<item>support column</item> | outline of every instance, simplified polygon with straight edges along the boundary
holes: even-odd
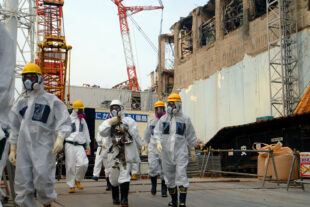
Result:
[[[215,10],[216,26],[216,41],[219,41],[223,39],[224,37],[224,16],[223,12],[224,2],[223,0],[216,0],[215,5]]]
[[[243,27],[242,32],[243,30],[243,36],[246,37],[249,35],[249,14],[250,16],[249,1],[251,0],[243,0]]]
[[[192,12],[192,31],[193,37],[192,35],[193,41],[193,45],[192,62],[192,66],[193,77],[192,75],[193,81],[198,79],[197,70],[197,51],[199,48],[199,30],[198,19],[199,7]]]
[[[179,28],[180,24],[178,21],[174,26],[173,24],[174,38],[174,75],[174,82],[173,91],[177,91],[175,90],[178,89],[179,85],[179,80],[176,74],[178,74],[178,66],[180,63],[180,46],[179,41],[180,43],[179,32]]]
[[[157,83],[158,85],[157,90],[157,94],[159,99],[162,100],[163,96],[163,88],[164,90],[163,83],[163,78],[162,74],[165,68],[165,35],[160,35],[159,38],[158,42],[159,44],[158,50],[159,56],[158,68],[157,73]]]

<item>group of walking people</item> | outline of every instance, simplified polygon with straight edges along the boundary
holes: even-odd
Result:
[[[110,107],[111,117],[103,122],[98,128],[97,143],[98,141],[97,158],[94,170],[94,179],[97,180],[99,175],[97,166],[101,167],[100,163],[102,158],[105,168],[105,173],[107,181],[107,190],[112,189],[112,200],[115,205],[119,204],[123,207],[128,206],[128,193],[133,163],[134,164],[140,161],[140,147],[148,145],[148,152],[149,174],[152,186],[151,189],[151,194],[156,196],[157,186],[157,177],[159,176],[161,180],[161,193],[162,197],[167,197],[167,188],[172,200],[167,205],[175,207],[185,207],[186,203],[187,191],[189,184],[186,171],[189,160],[189,153],[195,162],[196,157],[195,152],[196,137],[194,128],[189,117],[182,113],[182,103],[179,94],[172,93],[167,100],[167,110],[163,101],[157,101],[154,106],[155,118],[148,121],[144,134],[144,139],[140,138],[137,125],[133,119],[129,117],[124,117],[123,111],[124,107],[118,99],[111,102]],[[119,187],[121,194],[121,198],[119,198]]]
[[[39,66],[33,63],[28,63],[22,71],[22,77],[24,92],[15,103],[11,110],[10,117],[10,135],[9,140],[10,146],[9,161],[16,166],[15,179],[16,203],[22,207],[36,207],[35,196],[44,207],[51,207],[57,196],[54,188],[56,167],[55,163],[56,155],[65,147],[66,180],[69,187],[69,193],[74,193],[76,188],[83,189],[81,182],[84,177],[88,167],[88,160],[86,152],[90,150],[90,138],[88,129],[85,119],[84,106],[81,101],[75,101],[72,106],[73,110],[70,116],[65,104],[53,94],[47,93],[44,89],[42,72]],[[190,154],[194,161],[196,157],[194,147],[196,143],[196,137],[194,128],[189,117],[182,113],[182,101],[178,94],[173,93],[168,97],[166,105],[163,101],[156,102],[154,106],[155,118],[148,121],[144,134],[144,140],[140,136],[137,124],[132,118],[124,116],[124,105],[118,100],[113,100],[110,105],[110,118],[104,121],[98,128],[96,139],[98,146],[96,154],[96,162],[94,167],[93,178],[98,180],[101,167],[103,162],[107,184],[107,190],[112,190],[112,201],[114,205],[128,206],[128,196],[131,176],[135,177],[138,172],[141,147],[148,146],[149,174],[152,186],[151,191],[152,195],[156,195],[157,177],[160,177],[162,197],[167,197],[167,188],[172,200],[168,205],[175,207],[185,207],[187,191],[189,184],[187,177],[186,170]]]

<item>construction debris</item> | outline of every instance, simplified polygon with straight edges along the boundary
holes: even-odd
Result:
[[[225,0],[224,15],[224,31],[225,35],[235,30],[241,26],[242,26],[243,20],[243,4],[242,0]]]

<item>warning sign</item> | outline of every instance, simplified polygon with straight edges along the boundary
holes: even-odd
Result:
[[[301,153],[300,154],[300,176],[303,177],[309,177],[310,179],[310,152],[303,152]]]

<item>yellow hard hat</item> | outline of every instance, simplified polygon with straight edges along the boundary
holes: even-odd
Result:
[[[42,75],[42,72],[40,68],[37,64],[31,63],[27,63],[29,64],[25,65],[22,71],[22,75],[30,73],[34,73]]]
[[[154,108],[161,107],[165,107],[165,106],[164,102],[160,101],[158,101],[154,104]]]
[[[167,102],[182,102],[181,98],[178,94],[174,93],[170,94],[167,100]]]
[[[84,109],[85,108],[83,102],[79,100],[78,100],[74,102],[72,106],[73,109]]]

